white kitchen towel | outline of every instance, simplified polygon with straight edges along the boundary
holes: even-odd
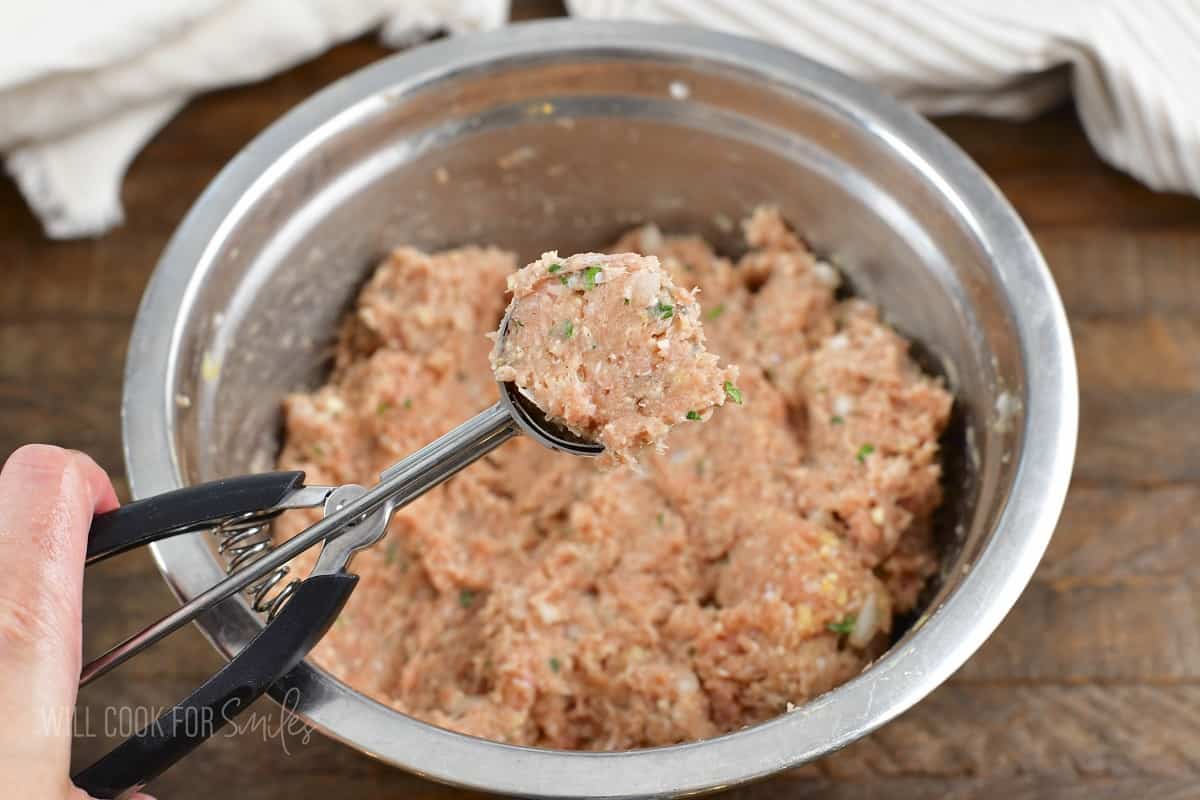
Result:
[[[258,80],[314,56],[336,43],[381,26],[385,42],[406,42],[439,29],[460,32],[495,27],[507,21],[508,0],[194,0],[164,3],[159,0],[42,0],[35,3],[0,3],[0,148],[9,171],[51,238],[67,238],[101,234],[123,220],[118,190],[127,166],[144,144],[193,95],[204,90]]]
[[[1195,76],[1200,75],[1200,0],[617,0],[567,0],[569,11],[577,16],[683,22],[759,38],[793,49],[889,91],[925,113],[977,112],[1013,118],[1029,117],[1073,91],[1088,136],[1102,157],[1155,188],[1200,193],[1200,107]],[[43,0],[39,3],[6,4],[0,11],[0,148],[9,170],[52,237],[96,235],[120,222],[119,188],[126,166],[143,144],[197,91],[256,80],[317,54],[334,43],[382,25],[383,40],[399,47],[437,30],[459,32],[497,27],[507,19],[509,0],[192,0],[188,3],[162,3],[158,0]]]

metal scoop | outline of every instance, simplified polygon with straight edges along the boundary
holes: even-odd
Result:
[[[88,538],[88,565],[151,542],[219,526],[261,531],[275,516],[289,509],[324,506],[324,518],[273,549],[267,539],[254,559],[233,569],[226,578],[83,667],[80,685],[91,682],[226,599],[250,587],[273,586],[281,567],[307,548],[324,543],[312,574],[281,592],[262,632],[216,675],[142,731],[73,778],[94,797],[112,798],[140,787],[181,758],[298,664],[336,619],[358,580],[348,569],[353,554],[382,540],[392,514],[521,432],[551,449],[580,456],[598,456],[604,448],[548,420],[543,412],[512,383],[500,383],[500,401],[384,471],[375,486],[305,486],[303,472],[264,473],[219,480],[136,501],[95,518]],[[198,733],[189,720],[214,718],[215,724]],[[502,337],[508,332],[508,313],[499,329]]]
[[[383,509],[384,522],[394,513],[516,435],[524,433],[551,449],[579,456],[595,457],[603,453],[603,446],[579,436],[546,418],[545,414],[512,383],[499,383],[500,401],[382,472],[378,484],[331,510],[321,520],[275,548],[270,554],[230,573],[227,577],[168,615],[84,666],[80,685],[92,681],[223,600],[239,592],[310,547],[340,535],[357,522]],[[98,552],[89,552],[89,563],[170,536],[208,528],[232,514],[274,514],[286,509],[321,505],[337,487],[296,486],[269,507],[254,509],[220,507],[223,499],[237,494],[243,485],[265,476],[241,476],[178,491],[198,496],[202,490],[211,495],[203,515],[183,524],[169,513],[169,493],[139,501],[97,517],[91,538]],[[500,336],[507,335],[511,306],[500,327]],[[176,524],[166,530],[160,530],[164,516]],[[375,544],[381,534],[360,546]]]

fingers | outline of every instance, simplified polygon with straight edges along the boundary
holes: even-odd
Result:
[[[80,607],[83,562],[88,528],[95,509],[115,506],[115,494],[105,474],[91,459],[78,453],[44,445],[28,445],[14,452],[0,471],[0,565],[6,578],[0,584],[0,656],[46,649],[77,662],[80,636]],[[77,663],[63,666],[75,669]]]
[[[119,501],[108,474],[88,455],[76,450],[69,451],[74,456],[88,483],[95,501],[94,513],[100,513],[114,509],[119,506]]]
[[[80,665],[82,575],[87,535],[93,512],[117,505],[111,483],[95,462],[79,453],[45,445],[29,445],[14,452],[0,471],[0,566],[5,580],[0,581],[0,669],[6,677],[0,684],[0,775],[5,781],[5,796],[63,798],[71,791],[68,779],[71,722]]]

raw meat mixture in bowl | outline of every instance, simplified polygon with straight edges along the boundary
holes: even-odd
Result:
[[[853,677],[886,648],[895,617],[911,609],[937,565],[930,519],[941,498],[938,440],[953,401],[941,382],[919,371],[903,339],[863,300],[837,298],[839,274],[814,256],[771,208],[763,208],[744,224],[748,253],[731,262],[698,237],[665,235],[652,225],[629,231],[610,250],[657,256],[678,286],[697,289],[708,350],[741,370],[725,409],[670,432],[667,451],[639,456],[640,464],[603,470],[594,461],[554,453],[520,436],[394,516],[386,540],[353,562],[363,581],[336,625],[314,651],[314,661],[351,686],[409,715],[453,730],[514,744],[573,749],[614,750],[678,743],[728,732],[785,712]],[[492,247],[466,247],[430,255],[403,246],[392,253],[366,285],[340,331],[332,374],[323,388],[287,398],[281,468],[306,470],[309,483],[373,483],[378,472],[497,400],[487,339],[504,314],[506,281],[517,267],[515,255]],[[276,534],[286,539],[314,519],[286,515]]]

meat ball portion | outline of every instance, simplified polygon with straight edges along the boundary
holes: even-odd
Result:
[[[605,445],[602,459],[606,464],[633,463],[644,449],[665,450],[667,433],[677,424],[707,419],[716,408],[731,400],[740,404],[736,367],[720,365],[718,357],[706,350],[699,303],[693,293],[676,285],[654,255],[585,253],[562,258],[551,252],[509,277],[509,288],[513,296],[506,331],[496,333],[491,362],[496,380],[513,383],[550,418],[576,434]]]

